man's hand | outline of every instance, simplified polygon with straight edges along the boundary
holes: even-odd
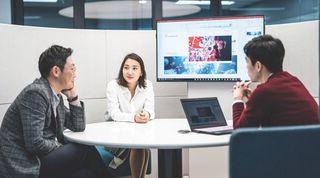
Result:
[[[237,82],[233,87],[233,96],[235,100],[244,100],[244,98],[249,98],[251,94],[251,88],[250,90],[249,85],[253,82],[249,81],[248,82],[240,81],[242,82]]]
[[[74,84],[73,88],[69,89],[65,89],[60,92],[66,96],[68,100],[70,100],[77,96],[78,95],[77,90],[75,85]]]

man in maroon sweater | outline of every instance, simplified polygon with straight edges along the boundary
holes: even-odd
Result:
[[[239,82],[233,86],[233,95],[235,100],[233,106],[233,124],[234,128],[244,127],[275,126],[296,125],[317,124],[319,123],[318,112],[318,106],[314,99],[310,94],[301,81],[287,72],[283,71],[282,66],[285,50],[281,41],[269,35],[266,35],[254,38],[245,45],[244,50],[246,58],[248,74],[251,80],[248,82]],[[260,85],[252,92],[247,86],[252,82],[260,82]],[[244,100],[248,100],[245,104]]]

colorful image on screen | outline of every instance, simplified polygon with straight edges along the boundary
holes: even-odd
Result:
[[[188,38],[189,40],[189,61],[231,61],[231,36],[192,36]]]
[[[189,62],[190,58],[186,56],[167,56],[165,57],[164,58],[164,73],[167,74],[178,74],[182,75],[187,74],[236,74],[237,72],[237,57],[233,55],[231,61],[227,63],[211,62],[206,62],[190,61]]]

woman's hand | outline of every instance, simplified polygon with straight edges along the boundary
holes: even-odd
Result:
[[[137,123],[146,123],[148,122],[150,118],[150,114],[148,112],[144,111],[141,112],[135,115],[134,121]]]

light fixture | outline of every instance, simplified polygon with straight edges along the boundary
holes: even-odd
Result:
[[[234,1],[221,1],[222,6],[223,5],[227,5],[225,6],[230,5],[231,5],[235,3]]]
[[[206,0],[194,0],[190,1],[186,0],[180,0],[175,3],[177,4],[185,4],[200,5],[210,5],[210,1]]]
[[[230,10],[235,11],[282,11],[286,9],[285,7],[262,7],[260,8],[230,8]]]
[[[24,16],[24,19],[31,20],[40,19],[42,17],[40,16]]]
[[[175,3],[177,4],[185,4],[200,5],[210,5],[210,1],[208,0],[190,0],[192,1],[186,0],[180,0]],[[221,4],[224,5],[231,5],[235,3],[234,1],[221,1]]]
[[[138,2],[141,4],[146,4],[147,2],[147,0],[139,0]]]
[[[59,0],[23,0],[23,2],[37,2],[42,3],[40,2],[47,3],[55,3]]]
[[[147,0],[147,3],[143,4],[136,0],[112,0],[108,1],[85,2],[85,18],[88,19],[148,19],[152,18],[151,8],[151,1]],[[194,5],[179,5],[175,3],[177,2],[167,1],[163,0],[163,18],[172,17],[185,16],[199,12],[202,9],[198,6]],[[59,14],[63,16],[73,18],[73,5],[60,10]]]

